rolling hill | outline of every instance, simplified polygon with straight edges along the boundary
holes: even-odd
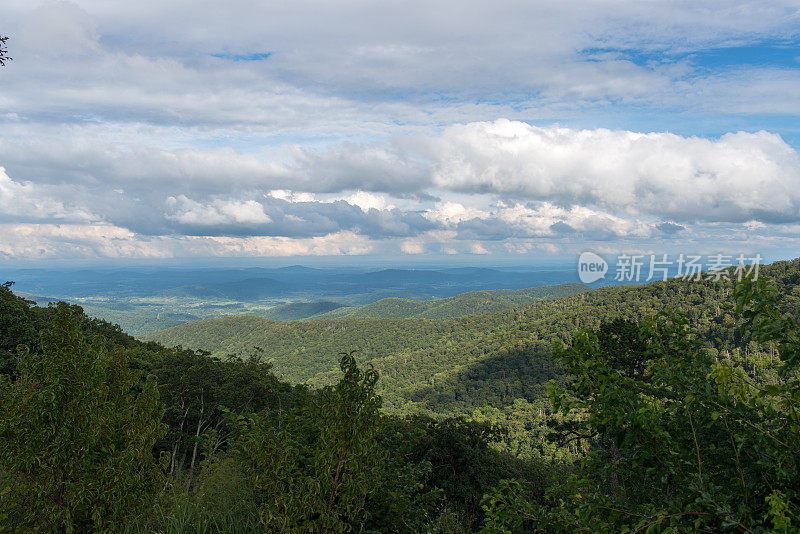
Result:
[[[736,328],[731,296],[732,282],[671,280],[638,286],[607,287],[553,299],[539,301],[495,313],[450,319],[353,317],[340,319],[276,322],[253,316],[239,316],[191,322],[146,336],[167,346],[177,345],[208,350],[216,354],[247,353],[260,346],[278,374],[295,383],[305,382],[316,385],[331,383],[337,375],[338,353],[356,349],[359,361],[374,365],[381,373],[381,386],[387,410],[441,414],[468,414],[477,409],[510,407],[519,399],[532,403],[542,398],[547,381],[560,375],[549,356],[553,341],[570,339],[577,328],[598,326],[602,321],[618,317],[640,318],[656,315],[669,308],[685,315],[699,328],[710,346],[723,353],[735,351],[747,341]],[[761,268],[778,282],[787,308],[800,310],[800,259]]]
[[[542,286],[517,290],[496,290],[467,292],[453,297],[423,301],[398,298],[387,298],[359,307],[341,307],[329,312],[313,316],[313,319],[326,319],[356,317],[381,317],[443,319],[474,315],[493,313],[543,299],[562,297],[587,291],[589,288],[579,283],[567,283],[554,286]]]
[[[299,302],[280,305],[267,309],[259,315],[265,318],[278,321],[290,321],[303,319],[313,316],[325,315],[342,307],[340,303],[328,301],[319,301],[315,302]]]

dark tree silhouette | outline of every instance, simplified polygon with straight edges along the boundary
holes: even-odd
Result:
[[[6,61],[10,61],[14,58],[8,56],[8,51],[6,45],[6,41],[10,38],[6,36],[0,35],[0,66],[5,66]]]

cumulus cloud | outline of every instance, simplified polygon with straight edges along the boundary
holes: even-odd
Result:
[[[260,156],[226,148],[170,150],[120,144],[94,146],[82,140],[46,147],[42,141],[27,143],[28,151],[0,142],[0,156],[6,154],[17,173],[35,180],[15,181],[6,172],[0,173],[0,215],[13,222],[100,221],[144,235],[315,238],[346,231],[375,240],[401,238],[404,252],[425,248],[417,238],[435,231],[451,230],[458,241],[501,241],[525,239],[592,240],[686,238],[686,228],[712,224],[774,225],[800,222],[800,156],[777,135],[765,132],[727,134],[717,139],[603,129],[579,130],[555,126],[544,127],[504,120],[448,126],[440,135],[408,138],[383,145],[346,143],[312,151],[291,147]],[[80,159],[81,166],[65,164]]]
[[[579,130],[557,127],[542,128],[519,122],[498,120],[493,122],[452,126],[446,129],[441,138],[430,140],[427,147],[436,167],[433,181],[437,187],[463,192],[516,195],[568,205],[587,204],[631,215],[655,215],[685,221],[714,221],[739,222],[755,218],[768,221],[787,221],[800,219],[800,156],[777,135],[767,132],[726,134],[717,140],[679,136],[668,133],[642,133],[601,129]]]
[[[629,104],[670,105],[680,109],[730,111],[732,104],[747,114],[792,103],[796,113],[796,74],[781,68],[706,69],[687,58],[687,53],[769,41],[796,40],[796,7],[791,2],[743,0],[714,3],[713,8],[690,2],[619,2],[614,0],[527,4],[509,0],[492,3],[450,0],[433,5],[422,0],[407,1],[330,3],[296,0],[288,7],[237,0],[218,6],[191,3],[66,1],[41,4],[8,0],[0,8],[0,18],[16,44],[16,61],[6,69],[0,107],[46,122],[93,120],[264,130],[266,135],[360,136],[455,122],[482,120],[527,111],[529,118],[569,117],[585,106]],[[268,57],[263,61],[235,61],[258,54]],[[780,87],[758,81],[765,79],[785,80]]]
[[[576,4],[460,1],[323,2],[299,0],[279,5],[240,0],[211,5],[143,0],[137,2],[4,0],[0,12],[15,60],[3,69],[0,104],[0,192],[0,224],[18,225],[0,240],[3,255],[69,254],[146,256],[387,251],[408,253],[563,252],[569,244],[583,241],[639,247],[658,242],[715,243],[724,238],[788,241],[800,220],[800,159],[793,125],[800,111],[800,73],[795,60],[736,62],[736,47],[762,47],[765,52],[797,43],[797,7],[792,1],[632,2],[581,0]],[[675,134],[668,131],[709,133],[710,138]],[[734,61],[706,61],[718,52]]]
[[[317,237],[296,239],[280,236],[276,237],[266,236],[253,236],[245,238],[217,237],[203,238],[219,246],[215,255],[268,256],[323,255],[329,256],[342,255],[363,255],[372,251],[373,246],[368,238],[348,231],[343,231]]]
[[[459,224],[461,221],[479,219],[488,219],[491,215],[486,211],[473,207],[467,207],[460,203],[451,201],[437,202],[434,208],[427,210],[424,216],[429,219],[447,225]]]
[[[203,236],[284,236],[291,238],[321,236],[342,231],[348,231],[378,239],[382,238],[412,236],[435,226],[418,212],[400,210],[392,206],[386,206],[382,209],[351,203],[342,199],[320,200],[308,195],[286,191],[271,191],[270,194],[254,195],[250,199],[212,198],[202,202],[183,195],[168,197],[164,203],[166,223],[173,233]],[[355,197],[363,203],[377,203],[378,196],[359,196],[356,192]],[[134,221],[132,228],[139,228]]]
[[[403,253],[408,254],[414,255],[421,254],[425,251],[425,247],[423,242],[416,240],[406,240],[401,243],[401,249]]]
[[[176,197],[167,197],[166,204],[171,213],[167,214],[167,218],[192,226],[215,226],[232,224],[259,225],[271,223],[272,219],[264,213],[263,206],[254,200],[243,201],[223,200],[218,199],[207,204],[203,204],[191,200],[183,195]]]
[[[374,209],[379,211],[384,210],[390,210],[396,208],[388,202],[385,196],[377,195],[359,190],[354,193],[341,199],[360,208],[365,212]]]
[[[159,258],[173,257],[173,253],[162,238],[137,237],[133,232],[124,228],[106,224],[28,224],[0,224],[3,237],[0,241],[0,257],[34,260],[41,259],[72,258]]]
[[[106,224],[0,224],[3,237],[0,241],[0,258],[36,260],[66,258],[147,258],[155,259],[189,257],[233,256],[248,257],[281,256],[356,255],[369,254],[375,246],[369,239],[351,232],[339,232],[323,236],[297,239],[286,237],[254,236],[244,238],[221,236],[142,236],[124,228]]]
[[[637,219],[619,217],[609,213],[581,206],[566,208],[547,202],[524,204],[520,203],[508,204],[499,201],[476,217],[459,219],[448,226],[457,229],[459,238],[464,239],[503,240],[510,238],[533,238],[577,236],[583,239],[605,240],[623,237],[648,237],[653,229],[646,223]]]
[[[74,221],[86,221],[98,218],[85,209],[79,206],[66,206],[57,196],[59,191],[55,189],[44,187],[28,182],[24,183],[15,181],[10,178],[3,167],[0,167],[0,220],[29,221],[46,221],[51,220]]]
[[[284,189],[276,189],[268,192],[268,196],[278,199],[290,202],[312,202],[316,199],[314,193],[300,192]]]

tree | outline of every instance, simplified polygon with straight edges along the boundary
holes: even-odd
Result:
[[[6,42],[10,37],[0,35],[0,66],[5,66],[6,61],[10,61],[14,59],[8,55],[8,51],[6,46]]]
[[[6,282],[0,286],[0,374],[9,375],[13,378],[16,374],[17,362],[17,350],[20,346],[24,346],[29,350],[34,351],[38,350],[38,333],[35,327],[35,319],[30,307],[32,303],[13,294],[11,290],[12,282]]]
[[[338,385],[307,394],[289,414],[266,410],[252,417],[233,446],[235,456],[253,487],[260,504],[260,517],[267,531],[344,532],[367,519],[366,500],[380,490],[385,464],[385,454],[375,438],[379,428],[381,398],[374,393],[379,374],[372,368],[362,372],[357,366],[353,354],[342,354],[341,365],[343,376]]]
[[[700,335],[684,318],[666,315],[650,321],[617,322],[577,334],[571,345],[555,351],[571,379],[563,386],[553,385],[550,392],[555,409],[577,415],[576,424],[565,438],[586,440],[590,447],[577,476],[553,490],[551,502],[540,506],[526,500],[520,486],[508,483],[485,499],[490,528],[519,528],[525,519],[530,529],[549,532],[605,531],[646,532],[796,532],[800,508],[800,387],[796,368],[800,362],[800,328],[796,319],[780,310],[775,292],[763,279],[742,281],[733,292],[738,310],[756,340],[778,346],[778,375],[742,368],[733,360],[715,358],[702,344]]]
[[[130,369],[119,351],[109,351],[99,340],[89,343],[81,332],[79,322],[66,305],[59,305],[53,323],[41,336],[41,353],[21,351],[16,380],[0,375],[0,523],[16,525],[23,530],[62,531],[118,531],[135,515],[153,504],[154,495],[164,484],[163,469],[153,457],[153,444],[165,432],[160,420],[163,413],[154,381],[141,382],[136,372]]]
[[[226,426],[226,414],[246,415],[280,405],[288,407],[291,400],[291,391],[289,386],[280,382],[271,371],[271,365],[263,360],[258,352],[243,359],[232,357],[222,360],[201,351],[196,352],[180,349],[162,350],[148,370],[157,378],[160,396],[165,408],[164,422],[169,425],[169,431],[158,447],[171,453],[170,474],[187,476],[187,482],[191,481],[203,453],[200,446],[204,433],[214,433],[212,454],[219,448],[226,447],[231,429]]]

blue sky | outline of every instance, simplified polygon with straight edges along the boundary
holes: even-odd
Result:
[[[11,261],[119,259],[132,260],[337,256],[480,261],[570,257],[584,250],[613,254],[622,252],[759,253],[771,257],[796,256],[800,235],[800,7],[796,1],[574,1],[570,2],[298,0],[288,3],[233,0],[227,2],[86,0],[36,2],[4,0],[0,19],[13,59],[0,73],[0,259]]]

